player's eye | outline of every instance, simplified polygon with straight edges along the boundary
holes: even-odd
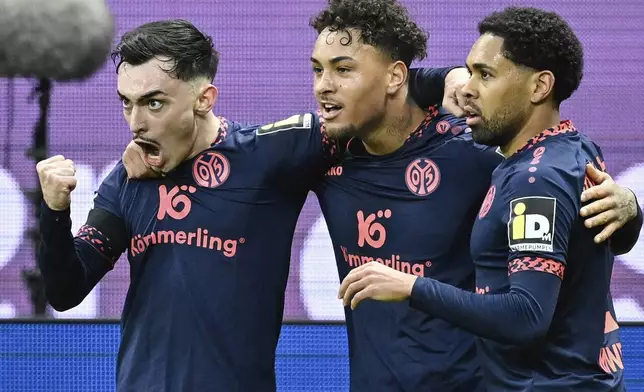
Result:
[[[313,72],[317,74],[323,73],[321,72],[323,71],[321,67],[313,67]]]
[[[157,111],[161,109],[163,107],[163,103],[161,101],[155,100],[150,100],[148,103],[148,108],[149,106],[150,110]]]
[[[121,99],[122,105],[124,109],[128,109],[131,108],[131,102],[129,100],[125,99]]]
[[[485,71],[481,71],[480,74],[482,79],[484,80],[488,80],[491,76],[490,74]]]
[[[346,73],[350,72],[350,69],[345,67],[340,67],[336,70],[340,73]]]

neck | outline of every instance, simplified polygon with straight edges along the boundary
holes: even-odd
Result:
[[[558,109],[553,109],[550,103],[546,103],[537,107],[517,135],[507,144],[503,146],[500,146],[501,151],[506,158],[514,154],[527,142],[535,136],[538,135],[548,128],[556,127],[560,122],[560,114]]]
[[[202,119],[198,119],[195,126],[196,130],[194,142],[189,157],[186,159],[191,159],[203,151],[210,147],[217,137],[220,131],[220,120],[215,116],[213,112],[209,112],[207,116]]]
[[[367,152],[373,155],[385,155],[393,152],[400,148],[408,137],[426,117],[426,113],[417,105],[412,100],[408,100],[406,95],[389,104],[383,119],[376,127],[361,139]]]

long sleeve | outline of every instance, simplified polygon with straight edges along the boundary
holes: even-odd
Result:
[[[642,209],[639,205],[636,198],[637,216],[633,219],[625,224],[623,227],[615,232],[610,239],[611,250],[617,255],[628,253],[635,245],[639,238],[643,223],[643,218]]]
[[[480,337],[513,344],[527,344],[544,335],[548,329],[554,313],[561,283],[561,279],[555,275],[532,271],[512,275],[510,292],[501,294],[482,295],[469,292],[429,278],[419,278],[414,285],[410,299],[412,307],[441,318]]]
[[[425,108],[435,105],[439,105],[443,102],[445,79],[451,70],[460,67],[456,66],[441,68],[418,68],[410,69],[409,80],[409,90],[411,96],[420,107]]]
[[[88,219],[88,223],[80,229],[78,236],[74,237],[71,232],[70,211],[53,211],[43,203],[39,224],[41,238],[38,265],[44,278],[47,298],[52,307],[60,312],[77,306],[95,286],[113,267],[115,262],[126,247],[125,231],[120,219],[113,216],[106,218],[110,214],[103,210],[92,210]],[[110,240],[104,232],[114,233]]]
[[[112,268],[120,256],[127,248],[127,232],[121,209],[121,192],[128,179],[123,165],[119,162],[101,184],[94,199],[94,205],[87,218],[86,222],[74,237],[71,232],[70,210],[62,211],[53,211],[43,202],[39,221],[40,239],[40,250],[37,262],[44,279],[46,296],[51,306],[58,311],[64,311],[77,306]]]

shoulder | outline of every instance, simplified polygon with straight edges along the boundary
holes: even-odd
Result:
[[[127,182],[128,178],[126,170],[121,159],[115,165],[110,172],[104,179],[101,186],[108,186],[112,188],[120,188],[124,187]]]
[[[446,141],[444,147],[456,150],[460,161],[470,161],[479,167],[481,171],[485,171],[490,173],[502,162],[504,158],[498,147],[494,146],[488,146],[480,144],[474,141],[469,127],[463,122],[462,129],[456,129],[459,133]],[[455,122],[455,127],[461,127],[460,122]]]
[[[463,117],[456,117],[448,111],[441,107],[432,106],[427,109],[432,119],[432,122],[436,128],[437,132],[444,134],[448,132],[448,131],[455,135],[458,135],[465,132],[469,129],[466,123],[466,119]]]
[[[505,162],[506,186],[512,194],[553,197],[559,199],[570,199],[576,203],[582,193],[585,176],[585,168],[586,160],[580,147],[579,138],[574,135],[568,135],[564,138],[548,139],[535,144],[530,148],[516,154]]]
[[[222,116],[218,117],[220,121],[220,128],[227,134],[232,134],[242,129],[255,126],[252,124],[247,124],[229,119]]]
[[[252,127],[258,136],[262,136],[275,134],[283,132],[293,132],[311,130],[319,127],[319,118],[315,113],[309,112],[304,112],[306,113],[295,114],[285,118],[258,126]]]
[[[124,191],[129,183],[126,171],[122,161],[118,161],[109,174],[104,178],[95,194],[92,204],[92,208],[97,208],[105,210],[116,216],[122,216],[122,210],[121,210]]]
[[[276,138],[282,138],[305,133],[313,130],[320,129],[320,123],[319,118],[315,113],[309,112],[296,114],[274,121],[269,121],[253,125],[244,125],[236,123],[235,131],[228,133],[244,139],[252,139],[268,137],[269,139]]]
[[[583,179],[585,175],[585,166],[588,161],[581,136],[576,132],[571,132],[564,134],[543,138],[527,145],[510,158],[509,162],[513,167],[514,176],[521,179],[531,178],[544,179],[562,177],[571,179]]]

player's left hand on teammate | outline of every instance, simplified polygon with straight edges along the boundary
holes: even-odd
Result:
[[[465,97],[463,93],[463,87],[468,82],[470,75],[466,68],[456,68],[449,72],[445,78],[444,95],[442,103],[442,107],[444,108],[457,117],[465,117],[465,112],[463,108],[465,105]]]
[[[145,160],[142,148],[133,141],[131,141],[124,152],[122,157],[122,161],[127,173],[129,179],[153,178],[161,176],[161,174],[156,172]]]
[[[586,174],[596,185],[588,189],[582,193],[582,202],[596,200],[581,209],[580,213],[582,217],[587,218],[584,223],[586,227],[590,228],[603,226],[603,229],[594,239],[596,243],[600,243],[608,239],[612,234],[637,216],[637,205],[635,196],[631,190],[621,187],[614,181],[610,175],[597,169],[593,166],[589,164],[586,168]]]
[[[404,273],[393,269],[376,262],[369,262],[351,271],[343,281],[339,290],[338,298],[343,299],[343,305],[355,309],[360,302],[366,299],[372,299],[382,301],[400,301],[409,297],[416,279],[416,276]]]

